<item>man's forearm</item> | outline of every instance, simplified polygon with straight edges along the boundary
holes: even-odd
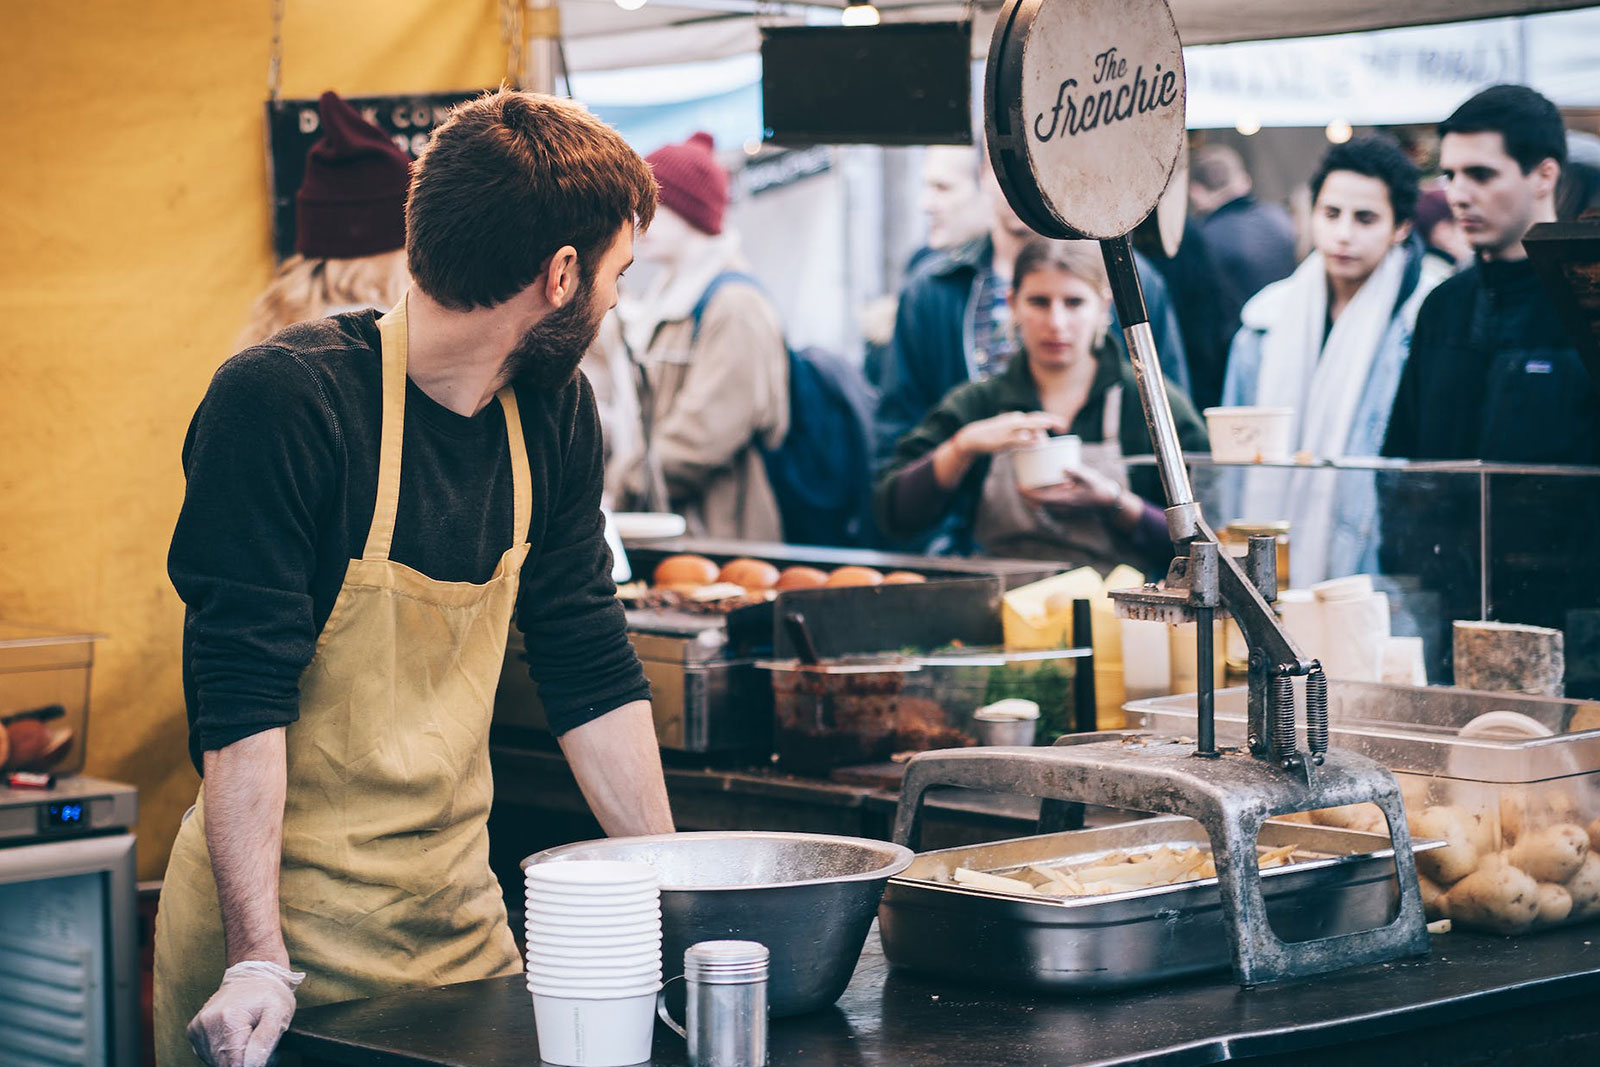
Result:
[[[609,837],[674,832],[649,701],[634,701],[562,734],[559,742],[589,807]]]
[[[279,911],[279,880],[286,782],[285,729],[279,728],[252,735],[225,748],[204,753],[205,834],[217,887],[229,966],[248,960],[263,960],[289,966]]]

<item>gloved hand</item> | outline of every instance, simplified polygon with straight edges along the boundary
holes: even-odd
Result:
[[[228,967],[218,989],[187,1026],[187,1035],[197,1056],[212,1067],[266,1067],[295,1010],[294,991],[306,976],[269,961],[247,961]]]

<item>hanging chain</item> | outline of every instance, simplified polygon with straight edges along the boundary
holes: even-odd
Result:
[[[282,52],[282,27],[286,0],[272,0],[272,31],[269,62],[268,79],[269,99],[275,103],[279,101],[281,96]]]
[[[523,12],[523,0],[500,0],[500,22],[502,39],[506,46],[506,57],[505,78],[515,89],[523,86],[526,41]]]

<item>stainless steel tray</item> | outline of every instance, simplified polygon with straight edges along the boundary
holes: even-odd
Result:
[[[1230,950],[1216,878],[1100,896],[1061,898],[1015,895],[971,888],[950,881],[957,866],[992,873],[1032,863],[1083,862],[1119,849],[1145,849],[1165,845],[1209,851],[1209,839],[1199,823],[1184,817],[1162,816],[1123,824],[922,853],[905,872],[889,881],[878,914],[885,955],[894,967],[955,979],[1040,991],[1100,993],[1229,967]],[[1258,844],[1270,848],[1294,843],[1317,858],[1261,871],[1263,892],[1274,931],[1286,941],[1307,941],[1387,924],[1399,903],[1388,836],[1271,820],[1262,826]],[[1443,846],[1441,841],[1414,841],[1415,852]]]

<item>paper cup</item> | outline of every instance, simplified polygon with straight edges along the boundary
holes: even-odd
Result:
[[[525,910],[527,914],[542,914],[583,917],[596,914],[613,915],[632,913],[645,918],[653,916],[661,907],[657,898],[634,901],[613,902],[599,901],[584,903],[573,901],[553,901],[542,898],[525,898]]]
[[[549,984],[590,989],[626,988],[647,981],[659,980],[661,975],[661,958],[658,952],[649,957],[623,966],[610,968],[588,961],[567,961],[564,966],[542,960],[530,961],[525,972],[527,981],[539,984]]]
[[[1294,411],[1288,407],[1212,407],[1204,410],[1213,461],[1221,463],[1289,462],[1292,457],[1291,431]]]
[[[1038,489],[1060,484],[1066,471],[1081,466],[1082,446],[1080,438],[1070,435],[1051,438],[1033,447],[1015,450],[1011,454],[1018,484],[1022,489]]]
[[[659,899],[659,890],[656,886],[634,887],[557,888],[540,884],[528,886],[525,891],[525,900],[545,900],[555,903],[595,903],[600,902],[629,903],[641,901],[653,901]]]
[[[613,962],[595,958],[581,959],[551,957],[530,951],[526,962],[527,973],[585,980],[614,982],[623,977],[642,978],[661,970],[662,955],[660,949],[650,949],[625,957],[618,957]]]
[[[648,923],[661,920],[661,905],[652,902],[644,905],[632,904],[594,905],[596,907],[581,907],[571,904],[547,904],[543,901],[529,901],[528,906],[528,918],[539,918],[560,923],[615,926],[636,923]]]
[[[604,949],[575,949],[556,948],[529,941],[525,953],[530,967],[546,967],[560,969],[592,964],[610,971],[640,967],[646,964],[659,965],[662,955],[660,943],[652,942],[633,946]]]
[[[544,1062],[562,1067],[627,1067],[649,1061],[654,1030],[656,993],[652,990],[630,996],[607,999],[588,999],[533,993],[533,1000],[539,1056]]]
[[[523,932],[531,937],[560,937],[586,942],[622,940],[627,941],[636,937],[661,937],[661,919],[648,917],[627,923],[589,923],[560,915],[544,918],[529,914],[522,923]]]
[[[525,936],[530,943],[536,943],[550,948],[574,951],[606,951],[615,947],[631,947],[661,943],[662,934],[659,928],[652,928],[640,932],[610,936],[599,934],[591,936],[573,936],[552,932],[543,927],[535,929],[525,922]]]
[[[586,898],[579,896],[552,896],[542,893],[527,893],[523,900],[528,907],[570,907],[574,909],[617,909],[621,907],[634,907],[639,910],[650,910],[662,901],[652,890],[651,893],[625,897],[608,897],[598,896]]]
[[[640,975],[611,978],[587,979],[564,975],[547,975],[541,972],[525,975],[525,984],[530,991],[548,995],[580,997],[616,997],[636,995],[645,991],[660,989],[662,975],[659,969]]]
[[[661,936],[661,924],[659,916],[619,923],[607,923],[579,920],[568,917],[541,917],[529,914],[524,920],[525,934],[530,937],[553,937],[586,940]]]
[[[620,887],[655,886],[659,884],[659,875],[650,864],[628,861],[588,860],[564,860],[529,865],[525,871],[526,886],[530,888],[545,885],[555,888]]]
[[[528,954],[551,960],[622,960],[646,953],[661,955],[661,939],[659,935],[652,937],[643,937],[637,941],[625,941],[615,945],[555,944],[532,937],[528,941]]]

